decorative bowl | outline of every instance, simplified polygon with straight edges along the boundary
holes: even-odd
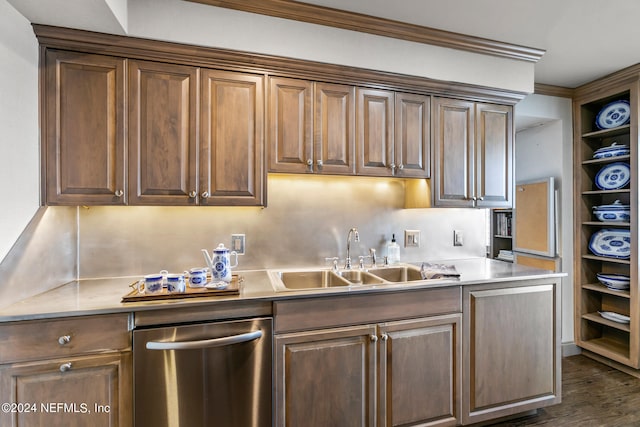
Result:
[[[609,129],[621,126],[627,123],[630,119],[630,105],[628,101],[624,100],[618,100],[605,105],[599,112],[596,117],[595,124],[600,129]]]
[[[630,222],[630,205],[624,205],[619,201],[621,200],[617,200],[612,204],[596,206],[592,208],[594,216],[600,221],[607,222]]]
[[[611,273],[597,273],[596,276],[599,281],[604,285],[609,288],[615,290],[625,290],[630,288],[630,277],[626,275],[617,274]]]

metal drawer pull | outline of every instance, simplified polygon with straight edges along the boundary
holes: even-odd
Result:
[[[261,330],[258,330],[247,333],[220,338],[192,341],[185,341],[181,342],[171,341],[167,342],[153,341],[146,342],[146,348],[149,350],[178,350],[201,349],[231,345],[255,340],[260,338],[264,335]]]
[[[59,345],[64,345],[68,344],[71,340],[71,336],[69,335],[59,336],[58,341]]]
[[[376,342],[378,341],[378,337],[376,335],[372,334],[371,336],[370,334],[370,339],[372,342]]]
[[[389,337],[388,334],[384,333],[381,335],[381,339],[384,341],[387,341]]]
[[[68,363],[61,364],[59,368],[60,372],[66,372],[71,370],[72,365],[70,362]]]

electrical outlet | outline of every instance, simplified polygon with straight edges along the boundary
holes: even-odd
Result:
[[[405,230],[404,233],[404,246],[405,248],[410,247],[420,247],[420,231],[418,230]]]
[[[463,246],[463,234],[462,230],[454,230],[454,234],[453,243],[454,246]]]
[[[232,234],[231,237],[231,250],[236,252],[239,255],[244,255],[245,253],[245,234]]]

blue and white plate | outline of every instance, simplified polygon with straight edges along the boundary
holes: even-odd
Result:
[[[600,148],[595,151],[593,155],[593,159],[598,159],[609,158],[628,155],[630,154],[629,146],[625,145],[620,145],[619,146],[617,142],[613,142],[610,146]]]
[[[629,230],[619,229],[601,229],[592,235],[589,244],[589,248],[593,254],[597,256],[608,257],[620,259],[629,259],[631,250],[631,239]]]
[[[609,129],[624,125],[630,120],[630,105],[628,101],[624,100],[618,100],[610,103],[604,106],[596,116],[596,126],[600,129]]]
[[[595,183],[598,188],[602,190],[613,190],[622,188],[628,184],[631,176],[629,164],[624,162],[615,162],[602,167],[595,177]]]

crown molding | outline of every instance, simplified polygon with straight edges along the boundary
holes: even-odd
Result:
[[[534,93],[540,95],[553,96],[558,97],[569,98],[573,98],[574,94],[574,89],[564,87],[545,84],[535,83],[534,88]]]
[[[531,62],[537,62],[544,54],[545,50],[496,41],[397,21],[358,13],[304,3],[292,0],[186,0],[192,2],[253,13],[366,33],[409,41],[500,57]]]
[[[94,32],[67,28],[32,24],[33,30],[42,48],[64,49],[118,56],[126,58],[168,62],[235,71],[307,79],[353,85],[365,85],[373,88],[411,92],[421,94],[459,98],[481,102],[489,102],[514,105],[525,97],[528,93],[456,82],[443,81],[427,78],[340,65],[225,49],[192,45]]]

